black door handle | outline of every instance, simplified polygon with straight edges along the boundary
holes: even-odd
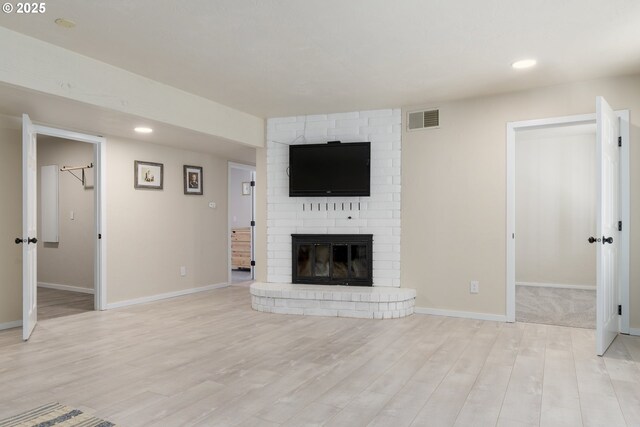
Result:
[[[35,243],[33,244],[37,243],[38,239],[34,237],[35,238],[28,238],[27,241],[28,245],[30,243]]]
[[[603,244],[607,243],[612,244],[613,242],[613,237],[611,237],[605,238],[603,235],[602,242]]]
[[[23,239],[21,238],[16,238],[15,241],[16,244],[20,244],[23,243]]]
[[[589,236],[588,241],[591,245],[592,244],[596,242],[599,242],[600,240],[600,238],[590,237]]]

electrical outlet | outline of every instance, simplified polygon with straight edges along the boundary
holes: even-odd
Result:
[[[185,266],[181,266],[180,269],[180,275],[184,277],[185,275],[186,277],[187,271],[186,273],[186,268]]]
[[[477,281],[471,281],[469,290],[471,294],[478,294],[479,292],[479,282]]]

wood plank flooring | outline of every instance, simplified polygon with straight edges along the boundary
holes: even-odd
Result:
[[[0,419],[54,400],[126,426],[417,426],[640,426],[640,337],[619,336],[605,357],[594,356],[594,330],[523,323],[512,324],[422,315],[385,321],[264,314],[251,310],[247,286],[234,286],[204,293],[104,312],[90,312],[40,321],[29,343],[21,342],[19,329],[0,332]]]
[[[42,287],[38,287],[37,293],[38,311],[38,319],[43,320],[72,315],[94,310],[94,295],[85,293],[67,291]]]

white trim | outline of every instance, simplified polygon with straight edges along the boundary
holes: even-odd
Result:
[[[96,160],[97,168],[95,178],[95,191],[97,200],[95,234],[97,239],[98,234],[102,238],[96,240],[96,260],[94,286],[95,291],[94,307],[98,310],[107,310],[107,304],[107,243],[108,239],[107,228],[107,143],[106,138],[98,147],[96,151]]]
[[[629,335],[638,336],[640,336],[640,328],[629,328]]]
[[[630,333],[630,300],[629,277],[630,261],[629,257],[630,251],[630,226],[631,222],[630,207],[630,133],[630,114],[629,110],[624,110],[617,113],[620,123],[620,135],[623,141],[620,153],[620,186],[621,190],[620,205],[620,218],[623,224],[623,229],[620,235],[620,242],[619,247],[620,253],[618,270],[619,284],[619,303],[623,308],[623,313],[620,319],[620,333]],[[621,191],[626,188],[628,191]]]
[[[506,125],[513,128],[513,129],[524,130],[531,128],[544,128],[567,125],[567,124],[576,125],[584,123],[587,124],[596,121],[596,113],[591,113],[589,114],[575,115],[538,119],[510,122]]]
[[[94,289],[68,285],[59,284],[43,282],[38,282],[38,287],[67,291],[83,293],[89,294],[93,294],[95,293]]]
[[[196,288],[192,288],[178,291],[144,297],[107,304],[107,310],[135,305],[148,303],[170,298],[182,296],[207,291],[227,287],[232,284],[225,282]]]
[[[13,328],[22,327],[23,323],[23,321],[21,320],[16,320],[16,321],[1,323],[0,324],[0,330],[12,329]]]
[[[516,125],[512,123],[507,123],[506,138],[507,138],[506,157],[506,174],[507,178],[506,187],[506,208],[507,212],[506,219],[506,313],[507,322],[515,322],[515,162],[515,135]]]
[[[482,313],[463,311],[440,309],[417,307],[414,308],[414,313],[419,314],[423,314],[441,316],[464,318],[480,320],[503,322],[507,322],[507,316],[503,315],[496,314]]]
[[[596,291],[596,285],[587,285],[565,284],[546,283],[524,282],[516,282],[516,286],[542,287],[545,288],[567,289],[586,290]]]
[[[546,128],[565,125],[574,125],[595,122],[596,113],[512,122],[508,122],[506,128],[506,155],[507,159],[506,206],[507,210],[506,243],[506,317],[508,322],[515,322],[515,316],[515,219],[515,130],[525,130],[539,128]],[[621,239],[619,259],[619,279],[620,303],[623,307],[623,312],[620,323],[620,331],[626,334],[629,329],[629,265],[630,209],[629,140],[629,110],[615,111],[620,120],[620,133],[623,139],[620,162],[621,216],[623,223],[623,229],[621,233]]]
[[[51,136],[66,139],[95,144],[100,144],[107,140],[103,137],[56,128],[40,125],[33,125],[37,134]]]

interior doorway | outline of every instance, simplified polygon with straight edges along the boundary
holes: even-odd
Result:
[[[596,321],[596,253],[585,236],[595,235],[596,221],[596,126],[596,122],[518,130],[515,135],[515,158],[516,242],[516,264],[515,269],[516,291],[516,321],[595,329]]]
[[[507,123],[507,195],[506,264],[506,303],[507,321],[512,322],[516,321],[516,238],[520,236],[516,232],[516,133],[520,131],[581,125],[596,124],[596,202],[595,206],[596,218],[595,235],[582,236],[596,251],[596,317],[595,340],[596,354],[603,355],[618,333],[629,333],[629,245],[630,197],[629,166],[629,110],[614,111],[602,97],[595,97],[596,113]],[[544,237],[552,241],[557,238],[551,230],[545,229]]]
[[[37,181],[39,238],[37,264],[38,276],[37,298],[38,318],[42,320],[72,315],[94,310],[95,278],[94,266],[95,242],[93,235],[95,229],[94,194],[95,181],[94,176],[95,147],[89,143],[42,135],[37,142],[37,151],[38,177]]]
[[[22,116],[22,146],[23,150],[22,161],[23,215],[21,236],[16,237],[15,243],[22,245],[23,295],[23,315],[22,328],[24,341],[29,339],[38,321],[38,242],[44,239],[39,232],[38,209],[38,182],[37,139],[44,137],[52,137],[92,144],[94,176],[93,189],[93,230],[88,239],[94,242],[93,265],[94,309],[104,310],[106,306],[106,239],[104,234],[106,230],[106,139],[102,137],[45,126],[34,124],[26,113]],[[53,200],[49,209],[59,213],[58,207]],[[49,168],[49,174],[54,169]],[[47,236],[44,240],[51,238]]]
[[[229,242],[228,246],[229,260],[229,283],[242,283],[254,280],[254,272],[255,208],[255,179],[256,173],[255,166],[229,162],[228,167],[228,230]]]

